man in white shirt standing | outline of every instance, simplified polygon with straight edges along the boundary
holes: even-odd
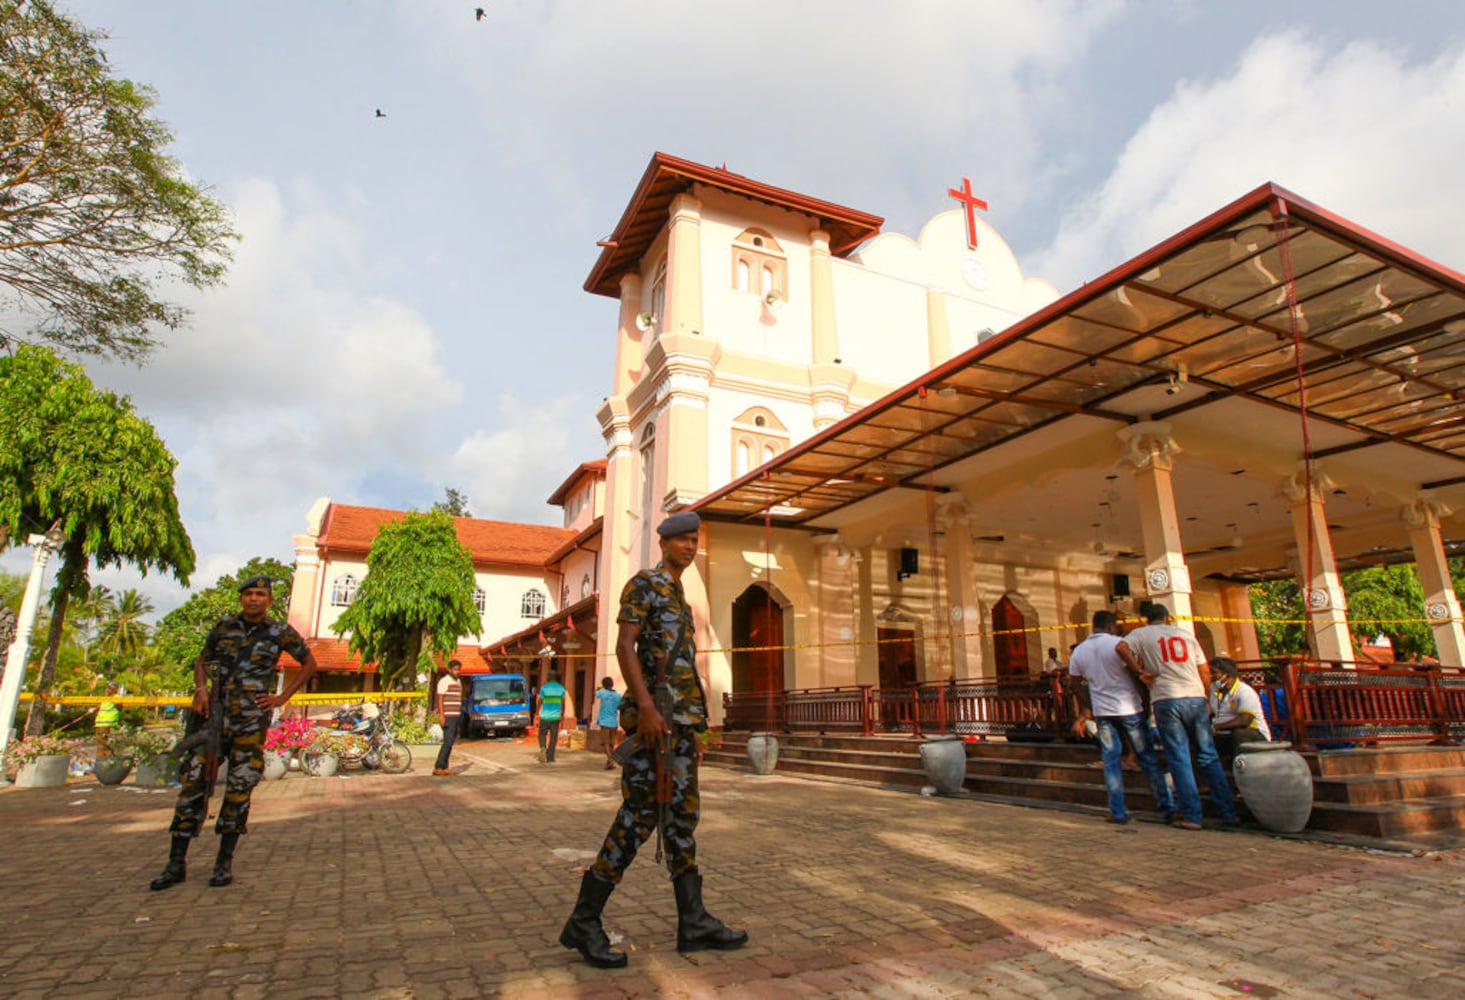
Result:
[[[1259,695],[1255,689],[1240,679],[1237,664],[1228,657],[1216,657],[1210,664],[1214,677],[1210,690],[1210,710],[1218,752],[1227,756],[1234,755],[1237,746],[1244,742],[1270,741],[1271,736]]]
[[[1080,689],[1083,710],[1074,725],[1074,735],[1083,735],[1085,721],[1092,718],[1097,728],[1109,806],[1108,823],[1126,824],[1129,819],[1124,800],[1123,751],[1122,730],[1134,748],[1149,783],[1157,807],[1168,823],[1174,816],[1172,798],[1150,738],[1149,727],[1140,692],[1117,647],[1120,643],[1116,616],[1111,611],[1097,611],[1093,617],[1093,634],[1075,648],[1070,656],[1069,673],[1085,682]]]
[[[1207,701],[1210,671],[1203,652],[1192,634],[1169,623],[1169,610],[1161,604],[1149,604],[1145,610],[1147,625],[1131,632],[1116,648],[1125,661],[1151,688],[1151,703],[1174,786],[1176,802],[1180,815],[1173,824],[1185,830],[1201,830],[1202,807],[1192,765],[1192,744],[1195,764],[1205,776],[1208,790],[1225,824],[1234,826],[1238,820],[1231,788],[1215,746]]]

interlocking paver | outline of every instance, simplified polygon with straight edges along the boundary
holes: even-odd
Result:
[[[703,770],[706,812],[698,840],[710,908],[753,935],[743,951],[679,956],[674,949],[675,903],[649,847],[608,904],[606,928],[632,958],[628,970],[591,970],[555,941],[578,885],[578,870],[593,854],[615,807],[618,787],[592,754],[565,753],[554,767],[538,766],[524,745],[477,743],[463,748],[481,763],[452,778],[353,774],[345,779],[290,778],[261,786],[229,889],[206,888],[213,837],[196,847],[189,882],[161,894],[145,890],[165,854],[171,797],[96,787],[0,791],[0,877],[9,904],[0,914],[0,996],[279,997],[334,996],[397,1000],[485,995],[611,997],[687,996],[778,997],[1122,996],[1175,997],[1259,995],[1465,996],[1465,949],[1457,930],[1465,911],[1465,851],[1410,858],[1235,832],[1183,833],[1141,822],[1117,831],[1087,817],[718,768]]]

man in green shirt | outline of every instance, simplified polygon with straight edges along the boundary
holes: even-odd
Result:
[[[555,753],[566,695],[566,690],[560,682],[558,671],[551,669],[547,681],[539,690],[539,713],[538,738],[540,749],[538,760],[542,763],[554,763]]]

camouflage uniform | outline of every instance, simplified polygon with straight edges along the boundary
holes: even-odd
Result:
[[[263,741],[272,712],[258,705],[255,696],[272,693],[278,659],[283,651],[302,663],[308,651],[299,633],[289,624],[268,619],[252,624],[237,614],[220,621],[209,633],[202,657],[215,668],[224,715],[223,735],[220,760],[228,763],[226,790],[215,828],[218,834],[245,834],[252,791],[263,775]],[[180,837],[197,837],[206,811],[205,748],[197,747],[185,757],[180,766],[181,787],[170,832]]]
[[[666,863],[673,878],[696,870],[694,832],[701,812],[698,785],[698,733],[707,728],[707,700],[696,671],[692,613],[680,583],[660,564],[653,570],[642,570],[626,583],[616,621],[638,626],[637,653],[648,689],[654,690],[657,678],[655,661],[677,655],[666,666],[667,683],[673,696],[673,711],[666,721],[672,733],[672,798],[665,837]],[[623,768],[621,785],[623,800],[591,871],[617,884],[633,860],[640,845],[656,833],[659,806],[655,800],[655,753],[645,746],[637,750]],[[634,733],[640,715],[634,701],[626,697],[620,707],[620,727]]]

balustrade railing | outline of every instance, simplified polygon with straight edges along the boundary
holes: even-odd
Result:
[[[724,726],[734,730],[924,734],[947,733],[984,738],[1051,740],[1066,738],[1080,708],[1071,679],[1059,674],[1004,680],[963,679],[890,688],[863,685],[724,695]],[[1273,738],[1289,740],[1304,748],[1333,748],[1401,741],[1456,742],[1465,737],[1465,671],[1458,667],[1329,663],[1297,659],[1240,662],[1242,677],[1258,691]]]

